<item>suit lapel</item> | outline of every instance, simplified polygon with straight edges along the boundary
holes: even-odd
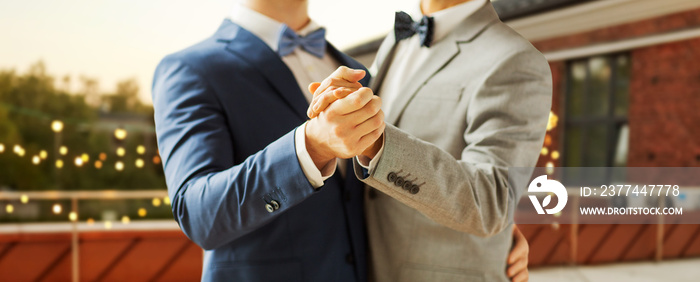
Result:
[[[376,58],[371,69],[372,71],[376,71],[370,83],[370,88],[376,93],[378,92],[390,65],[393,60],[394,55],[393,55],[396,48],[395,34],[392,31],[385,39],[381,45],[377,53]]]
[[[263,75],[269,83],[294,111],[301,118],[306,120],[306,110],[308,104],[292,72],[281,59],[278,54],[271,49],[261,40],[256,36],[228,20],[224,20],[216,35],[219,41],[228,42],[226,49],[247,62],[263,74]]]
[[[387,115],[385,121],[395,125],[408,103],[413,97],[427,81],[429,79],[451,61],[459,52],[459,48],[453,41],[451,42],[445,40],[432,47],[433,48],[431,58],[423,63],[418,69],[418,71],[406,80],[404,86],[392,106],[392,110]]]
[[[498,21],[498,17],[489,1],[487,3],[459,24],[454,31],[430,48],[432,54],[430,59],[422,63],[417,72],[410,77],[406,78],[404,86],[395,101],[391,112],[387,113],[385,121],[391,124],[396,124],[406,107],[410,101],[427,81],[441,70],[460,53],[459,44],[471,42],[475,38],[492,23]],[[390,33],[380,49],[380,52],[386,43],[393,43],[388,55],[389,59],[383,59],[382,68],[384,70],[379,72],[377,80],[374,84],[378,87],[381,87],[381,80],[383,80],[394,53],[395,46],[393,38],[393,33]],[[379,88],[374,88],[376,92]]]

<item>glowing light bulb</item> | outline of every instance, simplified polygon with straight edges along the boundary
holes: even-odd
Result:
[[[35,156],[32,157],[32,162],[34,165],[38,165],[39,164],[41,159],[40,158],[40,157],[35,155]]]
[[[77,221],[78,217],[77,218],[77,213],[73,211],[70,212],[68,217],[70,221]]]
[[[546,173],[549,174],[553,174],[554,170],[554,166],[553,162],[547,162],[546,165]]]
[[[153,206],[158,207],[161,205],[161,201],[160,198],[153,198],[152,203]]]
[[[136,167],[138,168],[142,168],[144,166],[144,162],[143,160],[139,158],[139,160],[138,158],[135,162]]]
[[[555,150],[556,151],[552,151],[551,156],[551,157],[553,160],[557,160],[560,156],[559,152]]]
[[[60,146],[59,151],[60,154],[62,155],[66,155],[68,152],[68,148],[65,146]]]
[[[130,219],[129,217],[125,215],[126,216],[122,216],[121,220],[122,224],[128,224],[130,223]]]
[[[124,167],[124,163],[120,161],[117,161],[115,164],[115,169],[118,171],[123,171]]]
[[[62,121],[58,120],[54,120],[53,122],[52,120],[51,127],[52,131],[57,132],[55,133],[61,132],[64,126]]]
[[[541,150],[540,154],[543,156],[546,156],[548,153],[548,149],[545,147],[544,146]]]
[[[87,153],[83,153],[81,156],[82,161],[85,163],[87,163],[89,160],[89,155]]]
[[[56,168],[60,169],[62,168],[64,164],[62,160],[58,159],[60,160],[56,160],[55,164]]]
[[[126,138],[128,134],[126,130],[122,128],[117,128],[116,130],[115,128],[114,134],[115,138],[119,140],[123,140]]]
[[[76,157],[74,161],[75,165],[78,167],[82,167],[83,163],[83,162],[82,158],[78,157]]]
[[[119,157],[123,157],[125,154],[125,149],[122,147],[118,147],[116,151],[116,153]]]
[[[40,158],[43,160],[45,160],[48,156],[48,154],[46,150],[41,150],[39,154]]]
[[[144,208],[140,208],[139,207],[138,212],[139,217],[145,217],[147,214],[147,210]]]
[[[7,204],[6,207],[6,211],[8,214],[12,214],[14,211],[14,206],[11,204]]]
[[[62,211],[62,206],[59,204],[54,204],[52,208],[53,213],[56,214],[60,214]]]
[[[145,154],[146,149],[143,145],[139,145],[138,147],[137,145],[137,153],[141,155]]]
[[[20,199],[21,203],[25,204],[28,203],[29,199],[29,198],[26,194],[22,194],[24,195],[21,195]]]
[[[96,169],[101,169],[103,164],[102,163],[102,162],[98,160],[97,162],[96,160],[94,165]]]

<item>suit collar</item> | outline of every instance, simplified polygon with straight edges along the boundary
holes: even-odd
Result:
[[[464,20],[445,38],[431,47],[433,56],[419,67],[417,72],[407,79],[405,84],[396,100],[391,112],[387,113],[386,122],[392,124],[396,124],[408,103],[412,98],[431,77],[441,70],[455,57],[460,53],[460,49],[459,44],[468,43],[473,40],[490,25],[498,21],[498,17],[491,4],[487,2],[475,12]],[[390,33],[385,40],[378,52],[377,59],[378,72],[372,87],[375,91],[379,90],[388,70],[394,55],[396,47],[396,42],[393,33]]]
[[[259,38],[252,33],[227,19],[221,25],[213,37],[218,41],[226,44],[226,49],[243,60],[247,62],[256,69],[265,77],[268,82],[287,103],[301,119],[306,120],[306,112],[308,104],[292,72],[281,59],[278,54]],[[327,51],[333,56],[342,64],[354,68],[359,68],[364,69],[364,67],[346,55],[339,51],[329,43]],[[360,82],[364,85],[369,81],[369,75]]]

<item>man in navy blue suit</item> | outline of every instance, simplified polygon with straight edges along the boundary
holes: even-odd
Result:
[[[236,6],[214,35],[193,46],[164,58],[156,70],[153,88],[156,130],[174,216],[185,234],[205,250],[202,281],[365,281],[367,277],[367,248],[363,207],[363,184],[357,179],[345,159],[358,155],[373,156],[377,149],[369,145],[379,138],[385,127],[379,99],[361,88],[370,80],[366,74],[362,65],[337,50],[323,39],[324,30],[308,17],[306,0],[248,0]],[[326,109],[320,117],[306,121],[306,111],[313,94],[305,87],[314,81],[320,81],[334,71],[341,81],[331,81],[340,97],[356,89],[361,89]]]
[[[333,113],[306,123],[306,109],[312,94],[304,87],[312,82],[321,80],[341,65],[363,69],[362,65],[337,50],[325,41],[322,28],[308,18],[306,1],[275,0],[271,1],[249,1],[237,6],[213,36],[193,46],[164,58],[156,70],[153,88],[156,129],[174,215],[184,233],[193,241],[206,250],[202,280],[253,281],[365,281],[367,273],[365,226],[362,209],[362,185],[348,169],[353,169],[335,157],[348,158],[360,154],[381,135],[384,125],[379,98],[366,91],[358,91],[353,101],[336,106]],[[369,78],[364,71],[338,70],[348,86],[365,86]]]

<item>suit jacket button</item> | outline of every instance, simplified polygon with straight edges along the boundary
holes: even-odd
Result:
[[[410,190],[412,187],[413,183],[410,181],[405,181],[405,182],[402,186],[403,189],[406,190]]]
[[[274,209],[275,210],[276,210],[280,208],[280,204],[275,200],[272,200],[270,203]]]
[[[420,190],[419,186],[417,185],[412,185],[410,189],[410,193],[413,194],[417,194]]]
[[[268,212],[271,213],[275,210],[273,206],[270,204],[266,204],[265,207]]]
[[[395,185],[399,187],[403,187],[402,186],[405,182],[405,181],[403,177],[398,177],[395,182]]]
[[[397,174],[394,172],[390,172],[387,177],[387,179],[388,181],[393,183],[395,182],[397,178]]]

